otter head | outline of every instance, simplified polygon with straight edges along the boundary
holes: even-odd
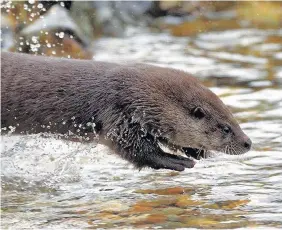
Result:
[[[208,156],[210,151],[223,152],[232,155],[237,155],[245,153],[250,150],[252,142],[242,130],[228,108],[215,94],[205,87],[196,79],[183,72],[177,71],[171,71],[168,78],[162,79],[162,83],[157,83],[157,87],[153,85],[158,91],[158,93],[162,93],[162,98],[158,101],[162,100],[162,114],[160,117],[160,127],[163,127],[163,132],[158,138],[161,147],[165,146],[172,150],[179,150],[183,152],[187,155],[197,159]]]
[[[114,74],[111,79],[118,78],[115,76],[123,76],[122,86],[119,79],[111,81],[118,85],[112,85],[108,92],[116,92],[110,102],[105,104],[113,104],[110,109],[106,108],[102,110],[103,114],[103,127],[115,149],[122,157],[133,163],[136,167],[141,168],[147,166],[157,169],[163,168],[181,171],[185,168],[189,168],[193,167],[195,163],[194,158],[198,159],[202,157],[206,157],[209,151],[217,151],[224,152],[228,154],[241,154],[247,152],[251,146],[251,141],[243,132],[229,110],[217,96],[201,84],[198,80],[183,72],[166,68],[154,67],[146,65],[139,65],[132,68],[119,69],[118,74]],[[183,153],[185,157],[174,154],[179,152]]]

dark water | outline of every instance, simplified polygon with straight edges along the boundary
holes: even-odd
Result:
[[[144,62],[186,70],[196,75],[222,99],[232,110],[244,130],[254,142],[252,151],[243,156],[220,156],[198,162],[194,168],[178,173],[164,170],[156,171],[147,169],[140,172],[108,151],[104,146],[75,143],[58,140],[54,137],[44,138],[36,135],[24,136],[2,136],[2,155],[1,159],[2,173],[2,198],[1,202],[2,228],[18,229],[27,228],[158,228],[247,228],[267,227],[282,228],[282,223],[282,98],[282,30],[240,29],[203,33],[191,38],[177,38],[164,33],[154,33],[129,28],[127,38],[103,38],[95,43],[95,60],[131,62]]]

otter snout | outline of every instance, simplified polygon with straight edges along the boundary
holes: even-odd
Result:
[[[242,133],[239,138],[238,140],[237,138],[238,143],[237,141],[238,150],[237,148],[237,154],[243,154],[247,152],[251,149],[252,143],[251,139],[246,135],[247,134]]]
[[[246,135],[243,139],[242,146],[243,144],[243,147],[247,150],[245,151],[249,151],[251,149],[252,143],[251,139],[247,136]]]

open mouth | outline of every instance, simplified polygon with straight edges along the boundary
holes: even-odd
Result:
[[[190,147],[184,147],[173,144],[168,141],[168,139],[164,138],[158,138],[158,144],[159,146],[162,150],[163,151],[170,154],[179,155],[184,155],[188,157],[189,158],[193,158],[199,160],[202,158],[207,158],[208,156],[207,151],[203,149],[199,149]]]

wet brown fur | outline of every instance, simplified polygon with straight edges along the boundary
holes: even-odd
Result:
[[[11,126],[16,127],[15,133],[34,133],[47,132],[65,134],[71,133],[84,137],[97,133],[107,144],[112,146],[116,152],[139,168],[146,166],[154,168],[166,168],[181,171],[186,167],[194,167],[194,162],[189,159],[164,153],[157,145],[158,138],[165,138],[171,143],[179,146],[221,151],[227,145],[233,146],[240,153],[248,151],[240,145],[247,139],[230,112],[217,96],[201,84],[197,79],[182,71],[143,64],[121,65],[112,63],[78,60],[72,60],[11,53],[1,53],[1,121],[2,129]],[[205,121],[194,118],[191,113],[195,107],[202,107],[206,113]],[[226,124],[232,128],[232,132],[228,138],[224,137],[221,128]]]

